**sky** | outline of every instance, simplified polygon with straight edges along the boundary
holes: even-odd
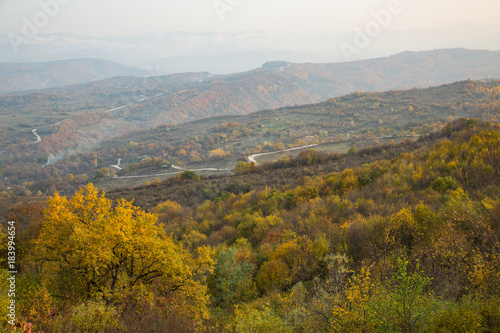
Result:
[[[238,31],[261,30],[281,32],[340,31],[351,31],[357,27],[373,21],[374,13],[385,13],[389,12],[390,16],[384,28],[390,30],[406,30],[435,28],[458,25],[471,21],[488,24],[500,24],[500,0],[494,0],[174,0],[4,0],[0,0],[0,34],[18,34],[31,25],[36,27],[40,33],[57,33],[62,32],[95,37],[130,35],[176,31],[196,32],[217,31]]]

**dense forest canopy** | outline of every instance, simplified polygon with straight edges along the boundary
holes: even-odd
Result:
[[[233,105],[234,100],[216,92],[230,92],[229,83],[253,86],[249,76],[268,80],[272,87],[261,86],[248,90],[246,98],[259,105],[256,97],[295,94],[278,85],[281,78],[263,69],[255,73],[218,78],[205,73],[165,78],[164,86],[138,93],[141,100],[109,111],[94,102],[101,98],[118,103],[127,96],[135,79],[125,77],[88,85],[84,89],[103,90],[88,99],[79,87],[0,97],[0,115],[13,118],[0,131],[11,125],[29,129],[30,138],[4,135],[0,153],[0,213],[7,222],[0,230],[2,258],[9,260],[15,248],[16,294],[17,322],[23,329],[50,332],[498,332],[500,325],[499,295],[500,287],[500,81],[463,81],[430,88],[377,92],[356,92],[315,104],[299,105],[238,115],[220,105]],[[0,306],[7,311],[11,274],[2,268]],[[202,107],[208,116],[223,107],[222,116],[182,123]],[[32,129],[39,106],[46,106],[45,127]],[[15,109],[19,109],[31,123],[19,123]],[[144,121],[143,116],[153,121],[130,129],[129,124]],[[164,124],[159,114],[180,123]],[[186,107],[194,113],[186,116]]]
[[[222,177],[196,177],[185,171],[173,179],[134,189],[103,193],[89,183],[69,198],[56,193],[44,204],[26,203],[11,210],[9,218],[16,222],[19,231],[18,292],[23,295],[18,306],[23,319],[46,331],[87,332],[393,332],[497,332],[500,326],[499,294],[500,290],[500,126],[490,122],[462,118],[415,142],[410,141],[383,146],[351,150],[346,154],[329,155],[312,149],[273,163],[240,165],[229,187]],[[211,198],[175,199],[176,194],[202,191],[201,184],[215,195]],[[303,175],[281,185],[273,177],[292,177],[295,169]],[[264,178],[261,186],[245,186],[245,181],[254,176]],[[136,198],[137,204],[118,197]]]

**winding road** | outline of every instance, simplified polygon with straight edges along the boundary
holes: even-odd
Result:
[[[119,110],[133,105],[139,103],[152,99],[156,98],[160,96],[165,95],[168,91],[167,89],[164,93],[160,93],[156,95],[149,97],[147,97],[143,98],[136,102],[127,104],[128,105],[123,105],[119,107],[104,111],[104,113],[107,113]]]
[[[174,175],[178,174],[180,172],[168,172],[170,173],[153,174],[147,175],[127,176],[117,176],[112,179],[125,179],[142,178],[146,178],[159,176]],[[175,169],[181,171],[230,171],[230,169],[221,169],[213,168],[193,169],[186,169],[178,167],[179,166],[172,165],[172,169]]]
[[[148,100],[155,98],[156,98],[165,94],[169,91],[165,89],[165,92],[154,95],[154,96],[142,98],[142,99],[134,103],[130,103],[126,105],[122,105],[122,106],[104,111],[104,113],[107,113],[119,110],[133,105]],[[38,143],[42,141],[41,137],[36,133],[37,129],[33,129],[32,131],[35,136],[37,137],[37,141],[33,143],[35,144]],[[60,124],[69,119],[69,118],[60,121],[56,123],[49,125],[44,125],[47,126],[52,127]],[[120,162],[115,166],[111,165],[111,166],[121,170],[119,166]]]
[[[179,172],[175,172],[173,173],[166,173],[156,174],[146,175],[128,176],[116,176],[111,179],[127,179],[142,178],[146,178],[160,176],[171,175],[175,175]]]
[[[124,105],[116,108],[105,111],[104,113],[107,113],[119,110],[126,107],[133,105],[132,103],[130,104]]]
[[[58,122],[51,125],[49,126],[52,127],[58,125],[62,123],[68,119],[63,119],[65,120],[62,120]]]
[[[37,137],[37,141],[32,144],[36,144],[42,141],[41,137],[36,133],[37,129],[33,129],[32,131],[35,136]]]
[[[317,144],[313,144],[309,145],[286,149],[278,151],[264,153],[254,154],[247,157],[248,161],[257,164],[255,158],[261,156],[274,154],[286,152],[308,148],[314,147],[319,145]],[[151,174],[147,175],[127,176],[116,176],[112,179],[124,179],[145,178],[161,176],[175,175],[179,172],[168,172],[170,173]],[[232,171],[232,169],[207,168],[195,169],[187,169],[174,165],[170,168],[180,171],[219,171],[217,172],[225,171]],[[120,158],[117,165],[112,165],[110,166],[115,167],[119,168],[120,161]]]
[[[175,169],[182,171],[231,171],[231,169],[225,169],[211,168],[193,169],[186,169],[173,165],[172,164],[172,168]]]
[[[247,161],[255,163],[256,166],[259,163],[254,159],[261,156],[262,156],[280,153],[292,151],[297,150],[314,147],[318,145],[319,144],[311,144],[313,145],[308,145],[299,147],[291,148],[278,151],[262,153],[254,154],[247,157]]]
[[[115,168],[119,170],[121,170],[123,169],[119,166],[121,162],[121,159],[118,159],[118,163],[115,165],[110,165],[110,166]]]

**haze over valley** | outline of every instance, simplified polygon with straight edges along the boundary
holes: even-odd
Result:
[[[423,51],[448,48],[464,48],[482,50],[497,50],[500,43],[500,25],[468,22],[454,26],[422,30],[396,31],[383,31],[365,48],[366,42],[358,31],[328,31],[296,33],[285,33],[257,30],[250,31],[193,33],[189,32],[178,32],[108,37],[93,37],[70,34],[39,34],[18,44],[10,35],[0,35],[0,62],[42,62],[84,58],[104,59],[145,70],[151,75],[206,71],[216,74],[227,74],[246,71],[259,67],[266,62],[279,60],[297,63],[332,63],[391,56],[406,51]]]

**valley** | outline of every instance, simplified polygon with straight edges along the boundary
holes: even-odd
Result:
[[[500,287],[500,56],[500,52],[457,49],[404,53],[385,58],[334,64],[271,62],[248,72],[220,75],[203,72],[150,77],[123,76],[38,90],[0,94],[0,216],[5,222],[0,237],[9,246],[0,246],[4,258],[16,258],[9,263],[19,276],[18,309],[24,325],[48,332],[238,332],[301,333],[312,332],[441,332],[444,326],[452,331],[493,332],[500,327],[499,295]],[[0,287],[7,290],[6,278]]]
[[[463,81],[457,83],[424,89],[370,93],[359,92],[328,100],[322,103],[260,111],[246,115],[220,116],[174,125],[164,125],[146,130],[136,128],[133,132],[119,136],[113,135],[119,119],[107,116],[113,113],[121,114],[136,107],[137,103],[109,113],[101,112],[88,113],[51,127],[38,127],[36,132],[43,141],[33,145],[33,132],[28,136],[31,140],[12,144],[10,150],[3,150],[2,159],[7,166],[4,170],[4,191],[7,186],[21,194],[26,188],[25,181],[29,184],[28,191],[46,193],[49,185],[59,191],[70,191],[84,181],[103,182],[106,188],[123,185],[136,186],[156,178],[163,179],[170,177],[174,172],[161,167],[174,165],[191,169],[220,169],[216,170],[200,170],[201,174],[222,173],[221,169],[233,170],[239,161],[248,162],[248,157],[261,154],[258,162],[265,161],[270,162],[292,153],[274,154],[269,153],[299,147],[317,145],[316,149],[327,152],[346,152],[353,147],[357,149],[393,141],[398,143],[407,139],[415,140],[420,136],[442,128],[448,121],[462,117],[474,117],[498,122],[498,81]],[[160,92],[140,98],[155,100]],[[119,168],[113,167],[119,159]],[[49,132],[52,127],[56,128],[56,132]]]

